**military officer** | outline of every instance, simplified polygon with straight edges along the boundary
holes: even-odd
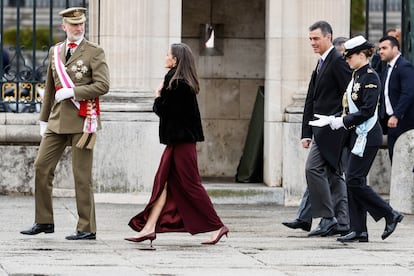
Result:
[[[40,114],[40,134],[42,138],[35,164],[35,219],[34,224],[31,228],[20,232],[26,235],[35,235],[41,233],[54,233],[54,220],[52,204],[52,193],[54,173],[57,164],[68,144],[72,149],[72,163],[75,182],[76,202],[78,214],[78,219],[76,231],[65,238],[69,240],[87,239],[92,240],[96,239],[96,224],[92,177],[93,149],[97,130],[101,127],[99,116],[99,97],[107,93],[109,89],[109,71],[104,52],[102,48],[84,38],[86,17],[85,15],[86,9],[81,7],[74,7],[63,10],[59,14],[62,18],[62,28],[67,37],[66,41],[57,44],[50,49],[48,67],[43,102]]]

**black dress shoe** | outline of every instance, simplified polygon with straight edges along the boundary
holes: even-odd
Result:
[[[348,225],[340,224],[338,224],[330,230],[326,235],[320,235],[323,236],[329,236],[340,235],[342,236],[349,233],[350,231],[350,229]]]
[[[402,214],[394,210],[393,210],[391,215],[388,217],[386,217],[386,225],[383,233],[381,237],[382,239],[383,240],[384,240],[392,234],[396,228],[397,224],[402,221],[402,220],[404,217]]]
[[[353,231],[344,236],[337,238],[337,241],[344,243],[347,242],[368,242],[368,233],[366,232],[357,232]]]
[[[71,235],[66,237],[67,240],[96,240],[96,233],[89,232],[85,232],[77,231]]]
[[[309,233],[308,236],[308,237],[317,236],[325,236],[337,225],[337,221],[335,217],[331,217],[333,218],[322,218],[317,228]]]
[[[39,224],[35,223],[30,229],[21,231],[20,233],[26,235],[36,235],[43,232],[46,233],[54,233],[54,224]]]
[[[292,229],[301,229],[305,231],[309,232],[311,228],[311,223],[302,220],[296,219],[294,221],[286,222],[282,222],[282,224]]]

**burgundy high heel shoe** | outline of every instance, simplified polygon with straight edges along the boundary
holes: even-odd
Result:
[[[215,240],[211,241],[203,242],[200,244],[207,245],[213,245],[217,243],[222,237],[224,235],[228,236],[229,229],[224,225],[220,230]]]
[[[146,240],[150,240],[151,247],[152,245],[152,241],[156,239],[156,234],[157,233],[153,232],[151,233],[150,233],[146,235],[140,237],[124,238],[125,240],[133,242],[141,242]]]

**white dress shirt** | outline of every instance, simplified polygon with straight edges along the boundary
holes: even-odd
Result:
[[[398,54],[397,56],[390,61],[387,65],[388,66],[390,66],[387,73],[384,90],[385,102],[386,113],[391,116],[394,113],[393,110],[389,97],[389,79],[392,71],[397,60],[401,54]]]

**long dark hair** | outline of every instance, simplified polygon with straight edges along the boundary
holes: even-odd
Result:
[[[190,86],[194,93],[198,94],[200,89],[199,87],[199,83],[195,65],[194,57],[192,52],[189,46],[183,43],[173,43],[170,47],[172,56],[176,58],[176,69],[175,73],[172,77],[168,85],[168,89],[171,89],[172,84],[174,80],[182,79]]]

